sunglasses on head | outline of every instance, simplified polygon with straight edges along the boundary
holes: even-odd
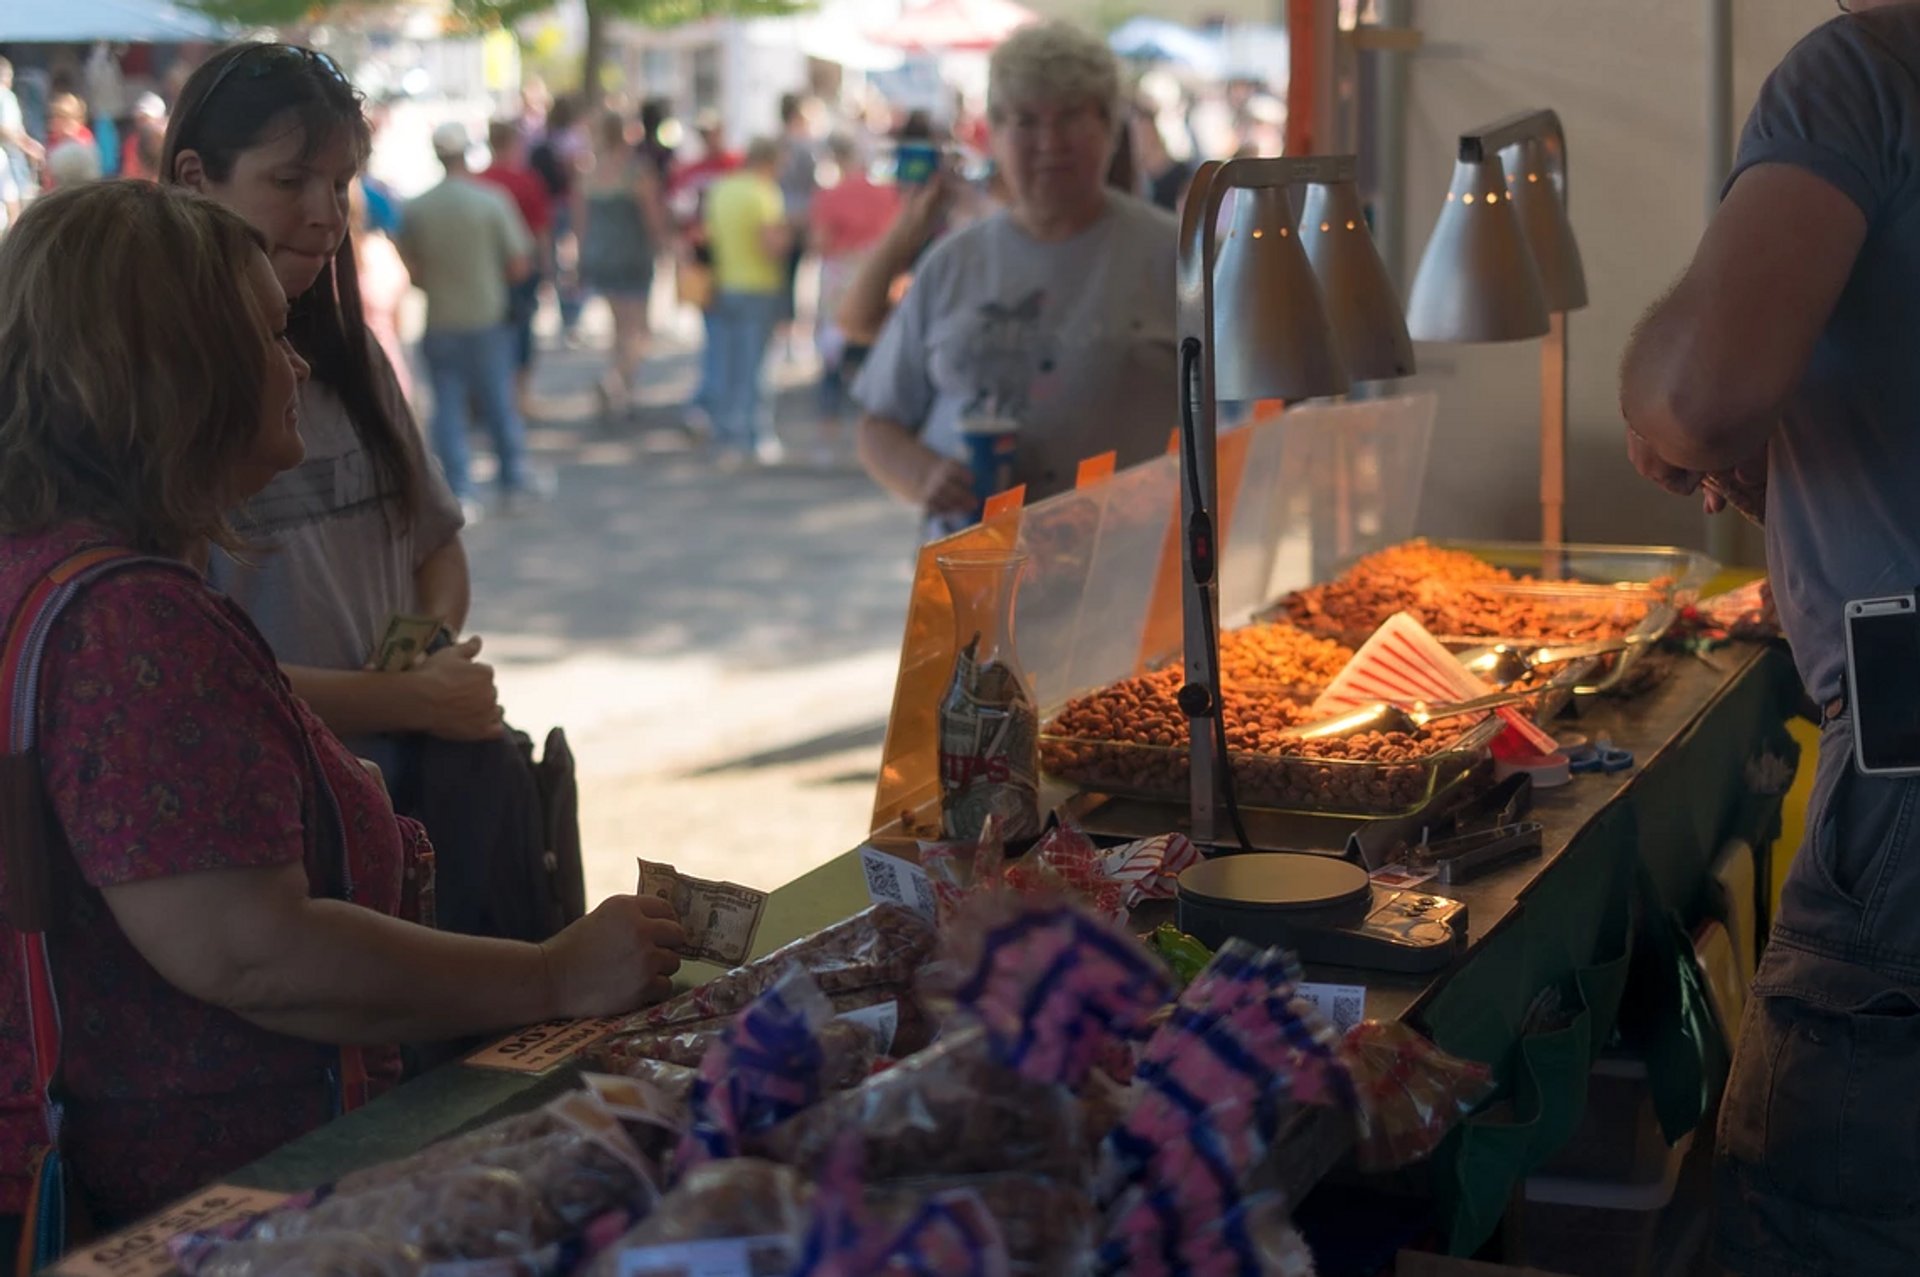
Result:
[[[331,55],[301,46],[277,43],[252,45],[230,59],[219,71],[200,100],[199,107],[204,110],[230,78],[245,66],[247,79],[254,79],[289,70],[297,66],[315,68],[343,85],[351,82]]]

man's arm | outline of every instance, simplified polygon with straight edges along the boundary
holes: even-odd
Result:
[[[1641,473],[1673,490],[1690,490],[1700,474],[1724,471],[1749,462],[1763,452],[1783,408],[1805,374],[1813,349],[1843,291],[1865,238],[1868,221],[1859,206],[1836,187],[1805,169],[1785,164],[1760,164],[1742,173],[1712,220],[1685,276],[1638,326],[1623,362],[1621,404],[1630,432],[1630,452]]]

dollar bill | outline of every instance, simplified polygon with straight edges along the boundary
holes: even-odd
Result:
[[[639,894],[655,896],[670,902],[686,930],[688,943],[681,956],[694,960],[710,962],[730,968],[744,964],[751,954],[768,894],[733,883],[708,881],[680,873],[671,866],[639,859]]]
[[[381,672],[402,672],[410,668],[417,659],[427,651],[428,646],[442,625],[438,618],[395,613],[388,618],[384,634],[375,651],[372,667]]]

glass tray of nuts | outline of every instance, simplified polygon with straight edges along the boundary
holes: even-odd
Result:
[[[1230,764],[1240,805],[1288,813],[1377,817],[1411,814],[1426,806],[1439,791],[1473,766],[1502,725],[1498,719],[1446,721],[1413,733],[1369,734],[1313,741],[1289,737],[1286,730],[1311,721],[1307,703],[1285,694],[1238,690],[1230,685],[1223,698]],[[1044,726],[1038,743],[1042,767],[1050,776],[1092,792],[1157,801],[1184,802],[1190,791],[1187,721],[1175,699],[1185,674],[1175,667],[1127,679],[1071,700]]]
[[[1264,616],[1281,619],[1306,632],[1358,646],[1391,614],[1407,611],[1442,642],[1454,647],[1499,642],[1515,648],[1616,639],[1630,641],[1624,652],[1601,658],[1591,676],[1575,689],[1583,695],[1620,687],[1632,668],[1675,622],[1679,606],[1692,600],[1717,568],[1713,560],[1690,551],[1657,547],[1569,546],[1550,548],[1528,543],[1411,541],[1368,555],[1332,580],[1284,595]]]

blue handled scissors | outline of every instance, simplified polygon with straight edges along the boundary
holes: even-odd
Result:
[[[1636,764],[1631,752],[1614,747],[1609,740],[1602,738],[1590,744],[1584,744],[1565,749],[1571,770],[1574,774],[1614,774],[1628,770]]]

